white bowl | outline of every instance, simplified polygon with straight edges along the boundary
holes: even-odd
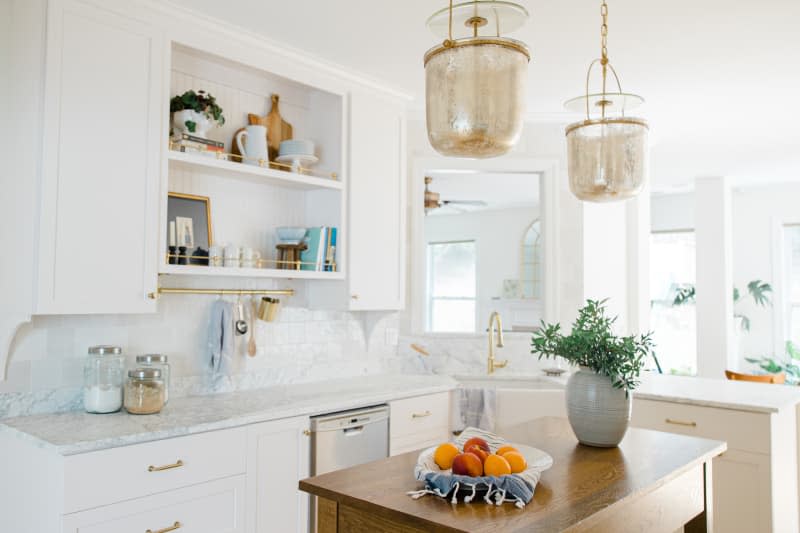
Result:
[[[300,227],[278,227],[276,230],[277,235],[281,243],[290,244],[299,244],[306,235],[306,228]]]

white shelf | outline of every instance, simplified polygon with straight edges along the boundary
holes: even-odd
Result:
[[[236,277],[259,278],[323,280],[341,280],[345,278],[344,272],[332,272],[301,270],[291,270],[256,268],[237,268],[215,267],[196,265],[174,265],[168,264],[159,266],[159,274],[217,277]]]
[[[286,171],[218,159],[213,157],[190,153],[168,150],[168,157],[170,164],[190,170],[212,172],[217,176],[246,181],[253,183],[260,183],[306,190],[324,189],[343,190],[343,182],[329,178],[323,178]]]

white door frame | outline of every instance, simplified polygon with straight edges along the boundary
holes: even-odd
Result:
[[[409,306],[411,335],[437,335],[425,331],[425,287],[426,279],[424,225],[425,214],[422,200],[424,196],[424,179],[426,172],[448,169],[499,173],[506,172],[527,172],[540,174],[542,235],[544,240],[543,307],[545,321],[554,322],[558,320],[558,247],[557,242],[558,228],[557,197],[559,189],[559,160],[522,157],[507,157],[483,160],[450,158],[441,156],[412,157],[409,191],[410,204],[409,229],[410,236],[408,261],[410,280]],[[452,338],[452,333],[441,334]]]

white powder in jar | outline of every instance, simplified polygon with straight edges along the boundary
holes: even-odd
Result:
[[[86,411],[92,413],[112,413],[120,410],[122,406],[123,394],[122,387],[96,386],[84,387],[83,396],[84,406]]]

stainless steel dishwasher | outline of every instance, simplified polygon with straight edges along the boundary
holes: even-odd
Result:
[[[372,407],[328,414],[311,418],[311,475],[318,475],[388,457],[389,446],[388,442],[389,432],[389,410],[386,404]]]

